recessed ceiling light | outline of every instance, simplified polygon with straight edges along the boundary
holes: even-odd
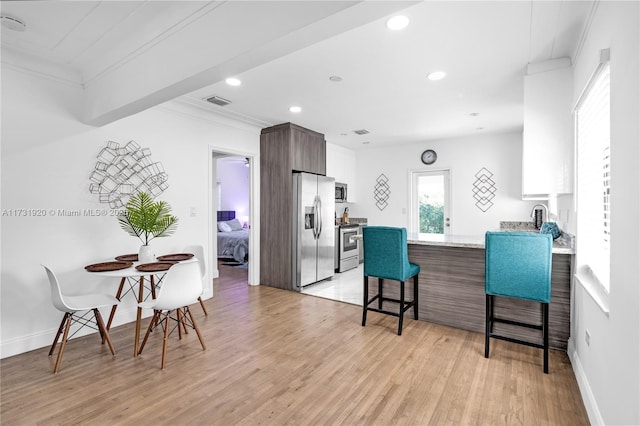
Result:
[[[476,130],[480,131],[485,129],[483,128],[485,127],[476,127]]]
[[[230,85],[231,86],[239,86],[243,83],[238,78],[230,77],[225,80],[226,84]]]
[[[478,116],[481,114],[477,112],[473,112],[468,114],[470,115],[468,116],[474,116],[472,117]]]
[[[289,109],[289,111],[293,113],[298,113],[302,111],[301,107],[297,106],[291,106]]]
[[[337,76],[333,75],[335,76],[330,76],[329,79],[330,81],[335,82],[341,82],[342,80],[343,79],[339,76]]]
[[[387,20],[386,25],[388,29],[395,31],[401,30],[407,27],[409,23],[409,19],[405,16],[401,15],[397,15]]]
[[[361,143],[365,145],[370,144],[370,141],[364,141]]]
[[[436,81],[444,79],[446,76],[446,72],[442,71],[436,71],[427,75],[427,78],[432,81]]]

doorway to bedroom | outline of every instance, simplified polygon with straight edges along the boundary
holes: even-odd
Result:
[[[216,213],[211,257],[217,263],[218,276],[226,278],[230,274],[236,279],[241,276],[248,283],[249,262],[250,256],[249,243],[251,208],[251,158],[239,155],[213,151],[213,157],[214,169],[212,191],[213,209]]]

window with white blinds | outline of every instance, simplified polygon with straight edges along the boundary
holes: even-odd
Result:
[[[597,70],[579,101],[575,110],[576,130],[576,144],[577,194],[576,198],[577,220],[577,254],[579,266],[585,268],[601,285],[605,291],[609,292],[610,236],[610,151],[610,71],[608,62],[603,62]]]

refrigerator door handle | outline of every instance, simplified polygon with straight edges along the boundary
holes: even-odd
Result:
[[[317,194],[314,200],[313,204],[314,216],[313,214],[314,219],[313,228],[313,232],[314,240],[317,240],[319,235],[318,230],[318,220],[319,212],[318,199]]]
[[[316,215],[318,219],[317,235],[317,239],[319,239],[322,231],[322,201],[320,197],[317,198],[318,212],[319,214]]]

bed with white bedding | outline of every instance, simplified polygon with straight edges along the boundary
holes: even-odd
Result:
[[[249,230],[244,228],[235,215],[235,211],[218,211],[217,233],[218,251],[218,258],[228,259],[232,259],[237,262],[244,263],[248,258],[248,248]]]

